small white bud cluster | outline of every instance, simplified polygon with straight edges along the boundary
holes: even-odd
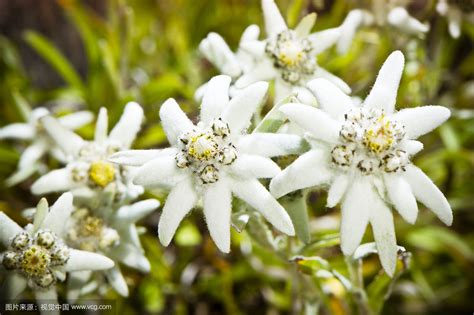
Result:
[[[212,121],[209,128],[203,129],[196,129],[190,132],[185,133],[179,137],[179,142],[182,150],[175,155],[176,165],[180,168],[189,168],[199,177],[203,184],[213,183],[219,181],[219,168],[224,165],[229,165],[233,163],[237,157],[237,151],[235,147],[230,141],[230,130],[228,124],[219,118]]]
[[[51,230],[40,230],[32,237],[27,232],[23,232],[15,236],[12,240],[8,249],[5,253],[3,257],[2,263],[5,269],[19,272],[25,276],[30,282],[34,286],[41,288],[48,288],[56,282],[56,278],[52,271],[52,267],[65,265],[69,258],[69,248],[63,244]]]
[[[336,145],[331,152],[333,164],[342,169],[347,170],[353,166],[364,174],[371,174],[378,171],[391,172],[404,171],[406,166],[409,162],[408,154],[405,151],[398,148],[400,143],[405,138],[405,132],[404,127],[395,121],[389,120],[385,115],[383,110],[359,108],[355,108],[345,114],[345,120],[341,127],[339,134],[340,138],[342,144]]]
[[[313,49],[311,42],[307,39],[298,39],[294,31],[290,30],[285,30],[277,35],[275,38],[268,39],[266,46],[266,52],[273,60],[275,67],[281,71],[282,78],[293,85],[297,83],[306,76],[313,74],[316,68],[316,59],[310,54]]]

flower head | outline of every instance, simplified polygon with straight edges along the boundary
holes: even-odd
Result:
[[[46,108],[38,107],[29,112],[27,122],[23,123],[14,123],[0,128],[0,140],[6,139],[25,140],[30,142],[29,146],[23,151],[18,164],[18,169],[8,180],[8,185],[14,185],[24,180],[38,170],[41,159],[46,154],[51,154],[59,160],[64,161],[65,157],[45,131],[40,119],[50,114]],[[75,130],[89,123],[93,118],[92,113],[85,111],[81,111],[57,118],[58,123],[64,128],[70,130]]]
[[[41,119],[45,129],[66,155],[67,163],[64,168],[52,171],[41,177],[33,184],[31,189],[34,194],[42,194],[57,191],[66,191],[71,190],[75,195],[93,199],[107,189],[113,190],[116,200],[121,202],[135,198],[142,192],[142,188],[131,183],[130,168],[112,164],[107,159],[112,153],[129,148],[140,128],[143,118],[143,111],[138,103],[128,103],[120,120],[108,135],[107,130],[108,120],[106,108],[101,108],[96,125],[94,141],[85,141],[79,136],[65,129],[52,117],[46,116]]]
[[[168,246],[182,218],[201,200],[205,216],[212,237],[221,251],[230,252],[230,221],[232,193],[260,212],[276,227],[283,232],[292,235],[294,231],[291,221],[287,213],[258,180],[260,178],[270,178],[279,172],[279,168],[269,157],[291,153],[299,147],[301,138],[292,135],[262,134],[245,134],[252,116],[266,96],[268,83],[260,82],[251,85],[229,100],[229,87],[231,78],[227,76],[217,76],[209,81],[201,106],[201,121],[195,125],[186,116],[174,100],[170,99],[161,106],[160,115],[165,132],[172,147],[164,150],[141,150],[120,152],[109,158],[113,162],[130,165],[141,165],[134,179],[134,183],[148,187],[171,187],[159,224],[159,236],[162,243]]]
[[[314,80],[307,85],[314,92],[321,109],[302,104],[286,104],[281,107],[281,111],[291,120],[307,131],[307,139],[313,143],[312,149],[301,156],[292,164],[273,179],[269,188],[276,198],[295,190],[314,186],[329,185],[327,206],[332,207],[342,202],[341,245],[344,254],[351,255],[359,245],[368,223],[371,223],[383,267],[390,276],[394,271],[397,251],[391,205],[410,223],[415,223],[418,210],[416,200],[422,202],[429,208],[446,224],[451,224],[452,220],[451,208],[442,193],[422,171],[410,162],[410,158],[422,149],[423,145],[414,139],[432,130],[445,121],[450,115],[449,109],[439,106],[426,106],[395,111],[396,94],[403,69],[404,59],[402,52],[396,51],[390,55],[382,67],[373,88],[361,106],[355,106],[350,98],[325,79]]]
[[[294,91],[302,99],[314,99],[306,89],[304,84],[313,79],[322,77],[332,81],[341,88],[344,92],[349,93],[350,89],[343,81],[325,70],[317,64],[316,56],[337,42],[340,36],[340,28],[329,29],[311,34],[311,30],[316,20],[316,14],[312,13],[305,17],[294,30],[288,28],[282,16],[273,0],[262,0],[262,6],[267,36],[263,41],[251,40],[241,44],[240,49],[247,51],[255,58],[255,66],[250,70],[246,72],[236,81],[235,86],[241,88],[260,80],[276,80],[276,102],[280,101]]]
[[[33,288],[37,299],[56,299],[55,282],[64,280],[66,272],[86,270],[100,270],[114,267],[113,261],[101,255],[73,249],[67,246],[64,239],[65,227],[64,223],[68,220],[73,208],[72,201],[72,194],[64,193],[49,210],[47,202],[44,198],[38,204],[33,224],[27,225],[24,229],[19,226],[2,212],[0,212],[0,241],[6,249],[1,255],[1,263],[4,268],[9,271],[8,278],[2,291],[13,299],[28,287]]]

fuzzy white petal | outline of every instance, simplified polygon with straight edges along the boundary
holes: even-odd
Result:
[[[159,149],[137,150],[130,150],[122,151],[115,153],[108,158],[110,162],[123,165],[134,166],[141,166],[153,159],[158,158],[162,156],[171,156],[176,155],[177,149],[173,148],[168,148],[164,149]]]
[[[172,145],[176,144],[180,135],[185,132],[192,130],[194,127],[193,123],[189,119],[186,115],[181,109],[174,99],[170,98],[164,103],[162,105],[159,113],[163,128],[167,136],[168,140]]]
[[[334,84],[341,89],[344,93],[349,94],[351,93],[351,89],[347,83],[345,82],[340,78],[330,72],[326,70],[321,67],[317,67],[313,75],[313,78],[324,78],[328,80]]]
[[[409,184],[415,197],[418,200],[437,215],[439,219],[447,225],[451,225],[453,220],[453,216],[451,208],[448,202],[443,194],[423,171],[414,165],[408,165],[404,174],[404,178]]]
[[[143,200],[135,203],[129,206],[124,206],[120,208],[117,212],[117,216],[118,220],[122,221],[131,222],[135,222],[141,219],[146,216],[152,212],[160,206],[160,202],[155,199],[146,199],[148,200]]]
[[[119,267],[117,265],[105,271],[105,274],[109,283],[114,289],[119,294],[124,297],[128,297],[129,293],[128,287]]]
[[[116,264],[110,259],[102,255],[91,252],[73,249],[69,249],[70,253],[69,259],[64,269],[68,272],[88,270],[103,270],[112,268]]]
[[[442,106],[422,106],[419,107],[404,109],[394,114],[390,118],[405,126],[406,134],[407,138],[414,139],[431,131],[447,120],[450,116],[450,110]]]
[[[259,39],[258,38],[260,33],[260,28],[257,26],[259,25],[252,24],[247,27],[242,34],[240,41],[240,44],[246,42]]]
[[[167,155],[156,158],[146,163],[138,169],[133,179],[133,183],[137,185],[150,186],[154,186],[167,185],[175,183],[184,175],[184,171],[177,167],[175,157],[171,155]]]
[[[425,33],[429,30],[429,26],[422,23],[413,17],[409,15],[408,11],[402,7],[395,7],[388,13],[387,18],[388,23],[393,26],[408,34],[420,34]]]
[[[339,134],[341,123],[338,121],[332,118],[322,110],[306,105],[294,103],[289,103],[280,107],[280,111],[284,113],[291,121],[297,124],[305,130],[309,132],[314,138],[331,143],[339,143]]]
[[[232,77],[238,77],[241,73],[241,69],[238,60],[225,41],[219,34],[210,32],[205,39],[203,39],[199,45],[199,50],[205,57],[208,61],[212,63],[215,67],[219,69],[221,73],[228,75]]]
[[[369,24],[373,22],[373,18],[370,13],[360,9],[356,9],[349,12],[346,17],[343,23],[340,27],[341,31],[340,37],[337,44],[337,51],[341,54],[346,53],[349,49],[355,36],[356,32],[360,26]]]
[[[37,303],[43,305],[52,305],[50,304],[56,305],[59,303],[58,300],[57,290],[55,286],[53,286],[46,290],[35,290],[34,293],[35,298]],[[40,314],[45,315],[59,315],[60,313],[59,309],[54,308],[56,309],[51,310],[50,311],[48,307],[48,310],[44,310],[40,309]]]
[[[73,188],[75,184],[72,180],[70,170],[66,168],[54,170],[44,175],[34,182],[31,187],[31,191],[33,194],[40,195],[52,192],[56,192],[65,191],[69,190]]]
[[[377,249],[382,266],[386,273],[391,277],[392,277],[395,271],[396,267],[398,246],[397,246],[392,212],[380,198],[375,198],[372,204],[369,204],[370,208],[370,221],[372,228]]]
[[[254,179],[255,180],[237,181],[232,181],[231,188],[232,192],[240,199],[244,201],[261,213],[269,222],[282,232],[291,236],[295,234],[293,225],[289,216],[285,210],[265,188],[258,180]]]
[[[287,26],[284,19],[281,14],[274,0],[262,0],[261,5],[262,3],[263,16],[264,14],[265,29],[268,37],[272,37],[287,29]]]
[[[241,44],[239,47],[242,51],[247,53],[254,57],[260,58],[265,56],[264,55],[265,53],[266,41],[252,40],[252,41],[248,41]]]
[[[323,78],[319,78],[311,81],[307,84],[308,88],[314,93],[318,102],[320,108],[327,113],[333,118],[339,120],[343,118],[344,114],[348,112],[353,106],[352,99],[339,88],[329,81]]]
[[[3,284],[0,288],[0,292],[2,292],[2,298],[14,300],[27,288],[28,283],[27,279],[21,274],[15,272],[11,272],[6,278]]]
[[[8,138],[14,139],[27,140],[32,139],[35,135],[35,131],[31,125],[24,123],[14,123],[1,128],[0,129],[0,139],[10,139]]]
[[[69,192],[68,192],[61,195],[57,200],[51,207],[49,212],[46,216],[41,225],[41,228],[48,229],[52,231],[61,237],[63,233],[65,227],[65,223],[69,218],[73,209],[73,195]]]
[[[84,144],[84,140],[78,135],[68,129],[64,127],[54,118],[50,116],[44,116],[40,120],[43,126],[50,136],[53,139],[66,155],[77,156],[79,151]]]
[[[194,185],[190,179],[186,179],[175,185],[168,196],[161,215],[158,227],[158,233],[160,241],[164,246],[168,246],[175,233],[177,228],[182,220],[195,205],[198,199],[198,197],[194,189]]]
[[[418,214],[418,208],[417,203],[415,197],[412,192],[410,185],[404,180],[402,174],[389,174],[385,173],[384,176],[384,180],[386,187],[388,196],[395,208],[406,221],[414,225]]]
[[[317,16],[314,12],[309,14],[302,18],[302,19],[298,24],[294,30],[298,38],[303,38],[307,37],[310,33],[316,21]]]
[[[258,107],[262,105],[266,96],[268,88],[268,83],[264,82],[257,82],[247,87],[241,91],[234,97],[230,101],[228,106],[224,110],[222,114],[222,119],[229,124],[230,130],[235,134],[248,127],[250,123],[251,118],[256,111]]]
[[[345,174],[342,174],[335,176],[333,181],[328,191],[327,203],[326,206],[332,208],[330,207],[335,207],[341,200],[344,196],[344,195],[347,190],[349,182],[349,177]]]
[[[230,252],[230,235],[231,213],[231,193],[225,180],[220,179],[218,182],[208,186],[204,193],[203,200],[203,210],[208,228],[211,236],[219,250],[225,253]]]
[[[329,48],[329,47],[333,45],[339,40],[341,33],[340,28],[332,28],[314,33],[308,36],[308,39],[313,43],[314,49],[313,53],[318,54]]]
[[[12,238],[16,235],[24,231],[23,230],[15,221],[14,221],[7,216],[4,212],[0,211],[0,242],[7,248]]]
[[[91,122],[94,118],[94,116],[91,112],[87,111],[81,111],[69,114],[59,117],[58,120],[60,124],[68,129],[73,130],[77,129],[86,125]]]
[[[329,158],[326,153],[321,150],[312,150],[302,155],[289,166],[276,176],[273,179],[270,184],[270,190],[273,195],[278,198],[296,190],[316,186],[323,185],[329,183],[333,175],[331,170],[327,167]]]
[[[285,134],[263,133],[253,133],[241,137],[237,145],[239,152],[259,155],[266,157],[273,157],[300,153],[302,145],[303,139],[297,135]]]
[[[125,107],[124,111],[119,121],[114,127],[110,133],[109,138],[110,140],[114,140],[122,144],[124,148],[130,148],[137,135],[140,130],[144,115],[142,107],[138,103],[134,102],[129,102]]]
[[[249,85],[258,81],[267,81],[273,79],[276,75],[276,71],[271,61],[267,57],[257,64],[248,72],[242,75],[235,83],[235,87],[240,89],[248,86]]]
[[[373,188],[369,180],[364,177],[353,181],[350,186],[342,203],[341,212],[341,229],[340,233],[341,241],[341,249],[345,255],[352,255],[360,243],[365,232],[369,219],[369,215],[374,199],[379,198]]]
[[[201,106],[201,121],[207,125],[214,119],[219,118],[224,108],[228,105],[229,99],[229,88],[231,81],[231,77],[224,75],[220,75],[212,78],[207,84],[205,92],[203,98]]]
[[[95,131],[94,140],[99,143],[103,143],[107,138],[108,130],[108,116],[107,109],[101,106],[98,116],[95,128]]]
[[[280,102],[284,99],[288,97],[294,92],[293,90],[293,86],[288,83],[279,76],[275,78],[275,93],[274,102],[275,104]]]
[[[229,168],[230,172],[234,175],[238,177],[247,178],[271,178],[277,175],[281,171],[278,165],[270,159],[268,158],[256,155],[242,154],[234,162]]]
[[[400,144],[400,148],[403,150],[405,150],[408,154],[412,156],[416,154],[422,150],[423,148],[423,143],[420,142],[415,140],[405,140]]]
[[[18,163],[18,168],[20,169],[28,167],[38,162],[48,149],[48,143],[45,141],[36,141],[38,142],[33,142],[30,146],[25,149],[21,155],[20,159]]]
[[[394,51],[389,56],[381,67],[374,85],[364,102],[363,105],[370,108],[376,108],[385,110],[389,114],[394,111],[398,89],[404,66],[404,57],[401,51]]]

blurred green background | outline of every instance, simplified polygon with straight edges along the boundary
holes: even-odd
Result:
[[[0,0],[0,126],[21,121],[21,104],[47,107],[59,115],[80,109],[88,109],[96,113],[101,106],[107,106],[113,125],[129,100],[137,100],[145,109],[146,122],[134,148],[163,147],[167,145],[158,117],[158,108],[169,97],[174,97],[193,118],[197,115],[198,105],[193,100],[194,90],[218,72],[197,52],[198,43],[211,31],[219,32],[235,50],[242,31],[250,24],[263,25],[260,2],[255,0],[111,0],[107,1],[41,0]],[[406,35],[386,25],[364,27],[358,33],[348,53],[339,56],[333,48],[318,58],[320,65],[342,77],[353,89],[354,95],[364,97],[369,90],[382,63],[391,51],[399,49],[404,52],[407,62],[398,97],[398,108],[430,104],[445,105],[453,111],[453,117],[434,132],[422,138],[426,148],[413,161],[426,172],[448,197],[454,212],[454,225],[446,228],[431,212],[422,207],[416,225],[410,225],[396,215],[397,241],[412,254],[409,268],[399,273],[399,280],[391,282],[381,274],[378,259],[373,255],[364,260],[363,275],[370,300],[375,309],[383,307],[383,314],[473,314],[474,304],[474,25],[464,20],[461,38],[452,40],[447,31],[447,21],[435,12],[435,0],[403,1],[412,15],[432,26],[424,38]],[[156,233],[159,211],[142,222],[148,231],[141,238],[153,270],[148,276],[126,268],[126,279],[131,289],[130,297],[125,299],[108,289],[105,298],[114,299],[125,314],[301,314],[345,314],[355,313],[353,294],[349,294],[337,276],[348,274],[338,243],[339,209],[325,209],[325,192],[313,191],[308,195],[313,242],[303,247],[298,240],[275,239],[270,230],[261,230],[257,219],[251,219],[244,233],[233,232],[232,252],[228,255],[220,254],[210,239],[201,213],[196,211],[183,222],[171,246],[165,249],[158,242]],[[350,10],[356,8],[373,9],[374,3],[366,1],[276,0],[289,25],[294,26],[306,13],[318,12],[315,30],[338,26]],[[14,187],[0,186],[0,209],[24,224],[19,210],[35,205],[38,199],[29,193],[29,187],[36,176]],[[23,144],[3,140],[0,144],[0,183],[14,172]],[[320,257],[324,262],[307,260],[301,263],[288,260],[295,254]],[[93,132],[92,124],[78,131],[89,139]],[[474,10],[467,1],[451,1]],[[265,110],[272,106],[271,96]],[[383,306],[385,295],[392,292]],[[369,241],[372,233],[366,232]]]

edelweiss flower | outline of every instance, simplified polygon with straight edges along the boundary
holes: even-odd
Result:
[[[63,237],[65,230],[65,223],[71,214],[73,197],[71,193],[64,193],[54,204],[49,211],[47,201],[43,198],[38,204],[33,224],[27,225],[24,229],[0,211],[0,243],[7,248],[1,255],[2,267],[8,271],[7,280],[4,286],[1,290],[2,294],[8,294],[9,298],[15,298],[28,287],[32,289],[37,300],[57,301],[57,294],[55,285],[56,281],[64,281],[67,272],[86,270],[102,270],[114,267],[114,262],[108,258],[97,254],[70,248],[66,246]]]
[[[133,181],[139,185],[172,187],[165,204],[159,224],[159,239],[165,246],[169,244],[181,220],[198,202],[202,201],[205,218],[212,238],[221,251],[230,252],[231,197],[232,193],[263,214],[265,218],[281,231],[290,235],[294,234],[293,226],[287,213],[258,180],[258,178],[270,178],[279,172],[279,168],[269,157],[291,153],[299,147],[301,138],[292,135],[262,134],[244,134],[256,109],[264,100],[269,85],[264,82],[255,83],[244,89],[229,101],[228,91],[231,80],[229,76],[217,76],[209,81],[201,106],[201,120],[196,126],[188,119],[174,99],[170,99],[163,104],[160,110],[162,124],[172,148],[161,150],[143,150],[120,152],[109,158],[113,162],[130,165],[142,165]]]
[[[104,271],[106,277],[111,286],[122,296],[128,296],[128,287],[119,267],[119,262],[145,273],[150,272],[150,264],[144,254],[137,231],[136,222],[158,208],[160,203],[154,199],[150,199],[123,206],[118,209],[112,204],[107,207],[98,209],[77,208],[73,212],[67,226],[67,232],[64,239],[70,247],[101,254],[111,259],[116,263],[114,267]],[[71,278],[68,284],[68,300],[72,301],[78,298],[82,289],[89,280],[92,274],[91,272],[80,272],[71,274]]]
[[[64,157],[44,130],[44,129],[39,119],[44,116],[49,115],[49,111],[46,108],[40,107],[33,110],[28,113],[28,121],[24,123],[14,123],[6,126],[0,129],[0,140],[6,139],[25,140],[32,142],[23,152],[18,163],[18,170],[12,175],[8,181],[8,185],[14,185],[24,180],[38,170],[40,159],[47,153],[51,153],[58,159],[64,159]],[[69,114],[61,117],[56,120],[65,128],[71,130],[77,129],[89,123],[94,118],[90,112],[84,111]]]
[[[54,170],[41,177],[32,185],[31,190],[34,194],[42,194],[59,191],[71,191],[74,195],[94,199],[98,194],[108,187],[113,187],[116,200],[121,202],[133,199],[143,192],[144,188],[131,184],[130,168],[123,167],[108,163],[107,158],[112,154],[130,147],[138,132],[143,119],[143,109],[136,103],[131,102],[127,104],[120,120],[107,136],[108,122],[107,111],[104,107],[100,110],[96,125],[94,141],[85,141],[79,136],[61,126],[57,120],[49,116],[41,118],[44,127],[51,137],[63,151],[67,158],[68,163],[65,168]]]
[[[366,10],[359,9],[351,10],[340,27],[341,35],[337,44],[338,53],[346,53],[350,47],[356,32],[361,27],[375,24],[382,26],[387,24],[406,34],[413,35],[422,35],[429,31],[429,26],[421,22],[409,14],[405,8],[401,6],[393,6],[382,1],[378,2],[375,2],[381,4],[375,6],[372,13]]]
[[[339,27],[309,34],[316,20],[316,14],[312,13],[304,18],[294,30],[289,29],[273,0],[262,0],[262,6],[267,37],[264,41],[247,41],[241,45],[241,50],[246,50],[256,58],[256,63],[252,70],[242,75],[235,84],[236,88],[242,88],[256,81],[275,79],[276,102],[281,100],[292,92],[296,92],[299,97],[313,97],[305,88],[305,84],[312,79],[321,77],[326,78],[334,83],[347,93],[351,91],[347,84],[318,65],[316,61],[316,56],[337,42],[340,35]]]
[[[404,58],[402,52],[396,51],[390,55],[382,67],[372,90],[361,106],[354,106],[350,98],[326,80],[319,79],[308,83],[309,87],[315,94],[321,109],[301,104],[286,104],[281,107],[281,111],[291,120],[307,130],[313,143],[313,149],[301,156],[272,180],[270,190],[275,197],[280,197],[292,191],[313,186],[329,185],[327,207],[333,207],[342,201],[341,246],[345,255],[351,255],[359,245],[368,223],[371,223],[382,265],[390,276],[394,273],[397,254],[397,250],[392,212],[388,204],[392,204],[407,222],[414,223],[418,214],[417,199],[429,208],[446,224],[452,224],[452,211],[446,199],[441,192],[423,172],[409,161],[411,157],[422,149],[423,145],[414,139],[432,130],[445,121],[450,115],[450,110],[440,106],[426,106],[395,111],[396,94],[403,69]]]

